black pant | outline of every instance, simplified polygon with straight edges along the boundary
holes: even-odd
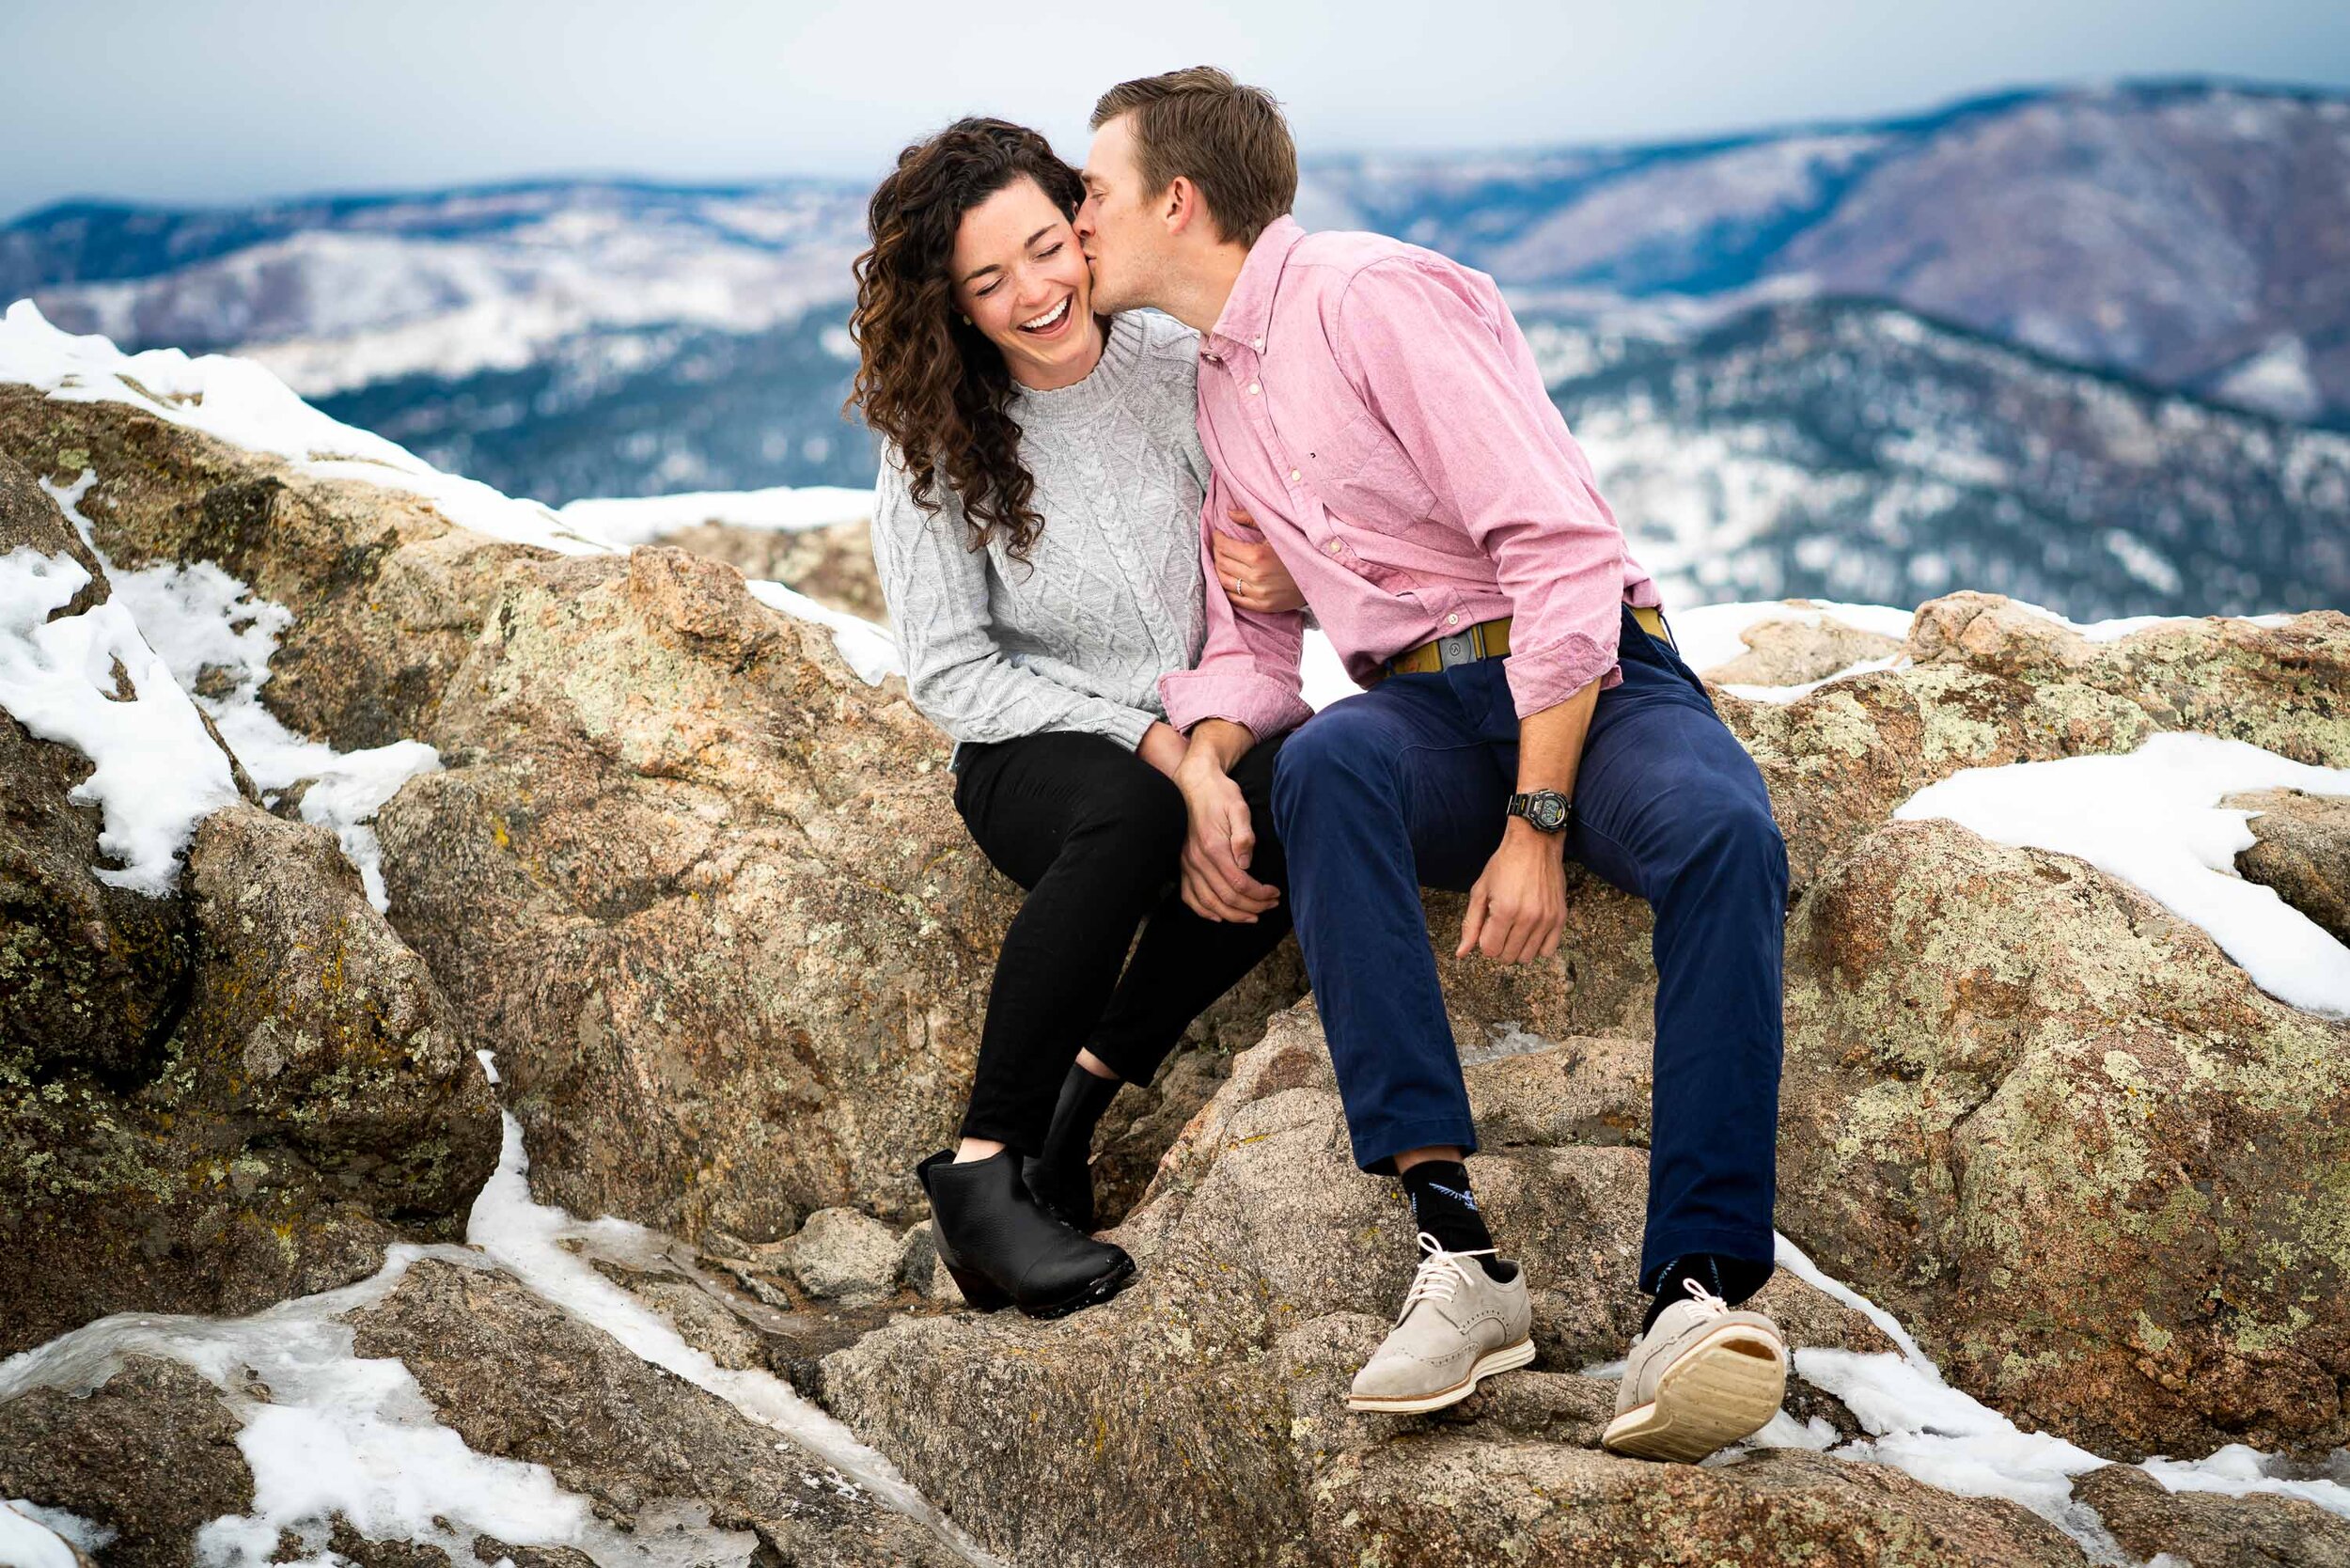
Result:
[[[999,1141],[1026,1154],[1041,1151],[1061,1081],[1081,1047],[1089,1049],[1126,1082],[1148,1083],[1192,1019],[1255,966],[1291,929],[1287,900],[1251,924],[1205,920],[1183,904],[1177,886],[1187,821],[1182,795],[1167,777],[1114,741],[1083,732],[1046,732],[964,749],[954,801],[979,846],[996,868],[1029,891],[1005,936],[996,965],[963,1137]],[[1259,880],[1286,888],[1286,869],[1273,828],[1270,781],[1283,739],[1277,736],[1252,748],[1230,775],[1248,803],[1258,841],[1249,870]],[[1150,922],[1138,945],[1133,936],[1146,917]]]

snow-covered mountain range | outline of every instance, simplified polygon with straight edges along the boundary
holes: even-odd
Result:
[[[1628,532],[1693,592],[1902,597],[1956,580],[2002,588],[2085,616],[2350,604],[2350,98],[2305,91],[2186,81],[2007,93],[1910,118],[1708,140],[1486,156],[1343,158],[1309,164],[1298,211],[1311,227],[1371,227],[1439,247],[1499,276],[1551,358],[1555,396],[1593,454]],[[227,349],[259,360],[337,416],[384,432],[442,466],[544,499],[868,480],[870,441],[838,416],[853,353],[841,328],[865,196],[854,182],[797,180],[722,188],[578,180],[178,212],[79,202],[31,212],[0,229],[0,300],[29,294],[58,325],[138,346]]]

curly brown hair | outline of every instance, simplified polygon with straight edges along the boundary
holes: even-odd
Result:
[[[850,329],[862,359],[847,405],[898,447],[916,505],[935,513],[943,503],[936,487],[941,472],[963,505],[975,552],[998,536],[1013,558],[1024,559],[1045,521],[1033,506],[1034,478],[1019,456],[1020,427],[1010,413],[1015,386],[999,350],[960,316],[953,303],[950,259],[963,214],[1020,179],[1030,179],[1073,220],[1084,195],[1080,176],[1033,130],[996,118],[972,117],[902,150],[895,170],[874,192],[868,210],[871,245],[854,262],[858,292]]]

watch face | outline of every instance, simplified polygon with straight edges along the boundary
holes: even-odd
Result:
[[[1537,796],[1530,804],[1529,816],[1533,825],[1545,832],[1556,832],[1564,825],[1568,813],[1567,802],[1555,793],[1545,793]]]

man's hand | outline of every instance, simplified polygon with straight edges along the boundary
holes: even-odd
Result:
[[[1269,542],[1249,543],[1216,531],[1212,540],[1216,574],[1231,603],[1239,608],[1262,614],[1303,609],[1307,601]],[[1253,517],[1244,510],[1229,510],[1227,517],[1240,525],[1255,527]]]
[[[1186,803],[1189,825],[1181,861],[1183,901],[1198,915],[1211,920],[1252,923],[1279,902],[1279,890],[1250,877],[1247,870],[1256,843],[1247,803],[1226,771],[1254,740],[1246,728],[1213,718],[1195,727],[1188,749],[1174,776]]]
[[[1555,955],[1562,938],[1565,912],[1562,846],[1557,837],[1542,833],[1522,820],[1512,818],[1505,829],[1503,840],[1469,893],[1462,939],[1454,956],[1465,959],[1474,949],[1501,963],[1512,964]]]

